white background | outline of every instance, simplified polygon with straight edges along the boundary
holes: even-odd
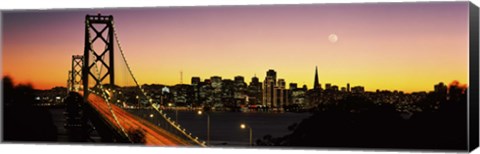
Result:
[[[211,148],[207,149],[195,148],[174,148],[170,147],[166,148],[137,146],[96,146],[80,145],[38,144],[8,144],[2,143],[0,146],[0,153],[24,153],[41,154],[46,153],[83,154],[98,153],[131,154],[149,154],[153,153],[162,154],[188,153],[193,154],[205,153],[222,154],[230,153],[239,154],[262,153],[288,154],[299,153],[305,154],[330,153],[334,154],[349,153],[421,153],[425,154],[434,152],[385,151],[337,149],[325,150],[301,150],[279,149],[255,149],[221,148]],[[191,0],[161,1],[145,0],[127,0],[123,1],[117,0],[59,0],[2,0],[0,3],[0,10],[5,10],[18,9],[22,10],[27,9],[41,9],[64,8],[83,8],[122,7],[169,6],[192,6],[215,5],[234,5],[257,4],[288,4],[311,3],[350,3],[379,2],[401,2],[424,1],[426,0],[261,0],[263,1],[255,0]],[[480,0],[472,0],[476,5],[480,5]],[[480,150],[477,149],[474,153],[479,154]],[[444,0],[434,0],[437,1],[446,1]]]

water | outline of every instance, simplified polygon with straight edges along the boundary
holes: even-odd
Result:
[[[253,143],[258,139],[262,139],[266,135],[271,135],[274,137],[281,137],[290,133],[288,126],[299,122],[303,119],[311,115],[310,113],[276,113],[254,112],[245,113],[237,112],[212,112],[210,115],[210,145],[249,145],[249,129],[241,129],[240,126],[243,123],[252,128]],[[198,137],[202,140],[206,141],[207,137],[207,114],[199,115],[194,111],[178,111],[178,122],[182,127],[187,129],[193,135]],[[167,111],[167,115],[174,120],[176,119],[175,111]]]
[[[252,128],[253,143],[258,139],[262,139],[266,135],[271,135],[274,137],[281,137],[290,133],[288,130],[288,126],[299,122],[303,119],[310,116],[310,113],[276,113],[254,112],[243,113],[239,112],[212,112],[210,115],[210,145],[215,146],[223,145],[234,146],[247,146],[249,143],[249,129],[240,129],[240,124],[243,123]],[[207,114],[198,115],[196,111],[178,111],[178,121],[182,128],[186,128],[186,130],[203,141],[207,141]],[[59,141],[64,142],[68,142],[67,133],[63,125],[66,123],[63,115],[64,109],[50,109],[55,124],[58,130]],[[175,111],[166,111],[167,115],[174,121],[176,118]],[[130,113],[138,112],[145,112],[136,110]]]

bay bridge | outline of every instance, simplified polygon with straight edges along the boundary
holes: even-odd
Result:
[[[92,132],[96,132],[100,137],[102,142],[121,143],[138,143],[148,145],[171,146],[198,146],[203,147],[207,146],[206,142],[201,140],[190,133],[177,122],[169,117],[163,109],[162,103],[152,98],[142,86],[140,86],[129,65],[120,44],[112,15],[86,15],[85,22],[85,31],[84,50],[83,55],[72,55],[71,71],[69,70],[67,83],[69,94],[65,100],[67,108],[65,113],[66,117],[66,123],[65,127],[71,131],[81,132],[82,136],[87,138]],[[115,84],[115,68],[114,47],[116,44],[130,77],[133,79],[135,86],[129,88],[134,89],[135,93],[130,93]],[[125,104],[130,104],[131,97],[143,103],[145,109],[149,111],[147,114],[134,111]]]

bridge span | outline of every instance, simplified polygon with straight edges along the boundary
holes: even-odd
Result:
[[[178,137],[155,125],[141,118],[129,113],[113,104],[110,104],[112,110],[111,111],[106,101],[101,97],[91,92],[88,96],[88,102],[94,110],[100,114],[102,118],[108,122],[112,126],[117,130],[121,131],[122,127],[126,132],[133,132],[141,133],[144,140],[145,145],[164,146],[186,146],[193,145],[183,139]],[[78,92],[79,94],[83,96],[83,92]],[[113,111],[116,117],[110,112]],[[118,124],[115,119],[115,117],[118,121]]]

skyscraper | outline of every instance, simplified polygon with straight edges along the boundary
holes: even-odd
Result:
[[[234,97],[236,104],[245,104],[245,99],[247,96],[247,84],[245,83],[244,78],[243,76],[235,76],[234,79]]]
[[[239,75],[237,76],[235,76],[234,79],[235,83],[244,83],[244,77]]]
[[[320,103],[321,91],[322,91],[321,86],[319,82],[318,75],[318,68],[316,65],[315,70],[315,75],[314,80],[313,89],[307,91],[307,96],[309,101],[308,102],[306,105],[309,106],[314,106],[319,104]]]
[[[274,88],[276,84],[272,76],[266,76],[266,77],[263,84],[264,88],[262,90],[263,95],[263,99],[262,103],[263,105],[268,107],[272,107],[274,100]]]
[[[193,88],[193,103],[194,103],[198,104],[200,101],[200,89],[199,91],[201,84],[200,86],[201,81],[200,77],[192,77],[191,80],[191,84]]]
[[[350,92],[350,85],[351,84],[347,83],[347,90],[346,88],[347,92]]]
[[[288,98],[286,86],[286,83],[284,79],[279,79],[275,88],[274,95],[274,107],[281,109],[284,105],[287,105],[287,100]]]
[[[289,89],[292,90],[297,89],[297,83],[290,83],[289,85]]]
[[[263,99],[262,104],[265,106],[269,107],[273,107],[275,102],[274,94],[276,83],[276,72],[272,69],[271,69],[266,72],[266,76],[263,85],[264,86],[262,91],[263,95]]]
[[[332,85],[330,83],[326,83],[325,86],[325,90],[327,91],[331,91],[332,89]]]
[[[248,91],[249,101],[250,104],[258,104],[262,103],[262,83],[260,83],[258,78],[255,76],[253,77],[252,77],[251,81],[248,87]]]
[[[315,75],[313,88],[314,90],[318,90],[321,89],[321,86],[319,82],[318,75],[318,69],[316,65],[315,71]]]
[[[194,87],[195,86],[199,84],[201,80],[200,81],[200,77],[192,77],[191,79],[191,83]]]
[[[212,96],[214,104],[218,104],[221,103],[222,93],[222,86],[223,88],[222,78],[219,76],[213,76],[210,78],[211,82],[211,86],[213,91],[212,92]]]
[[[213,76],[209,79],[211,80],[211,85],[216,91],[220,91],[222,86],[222,78],[219,76]]]
[[[267,74],[267,78],[268,76],[272,78],[275,83],[276,83],[277,79],[277,75],[276,77],[277,74],[275,70],[271,69],[269,69],[266,74]]]

